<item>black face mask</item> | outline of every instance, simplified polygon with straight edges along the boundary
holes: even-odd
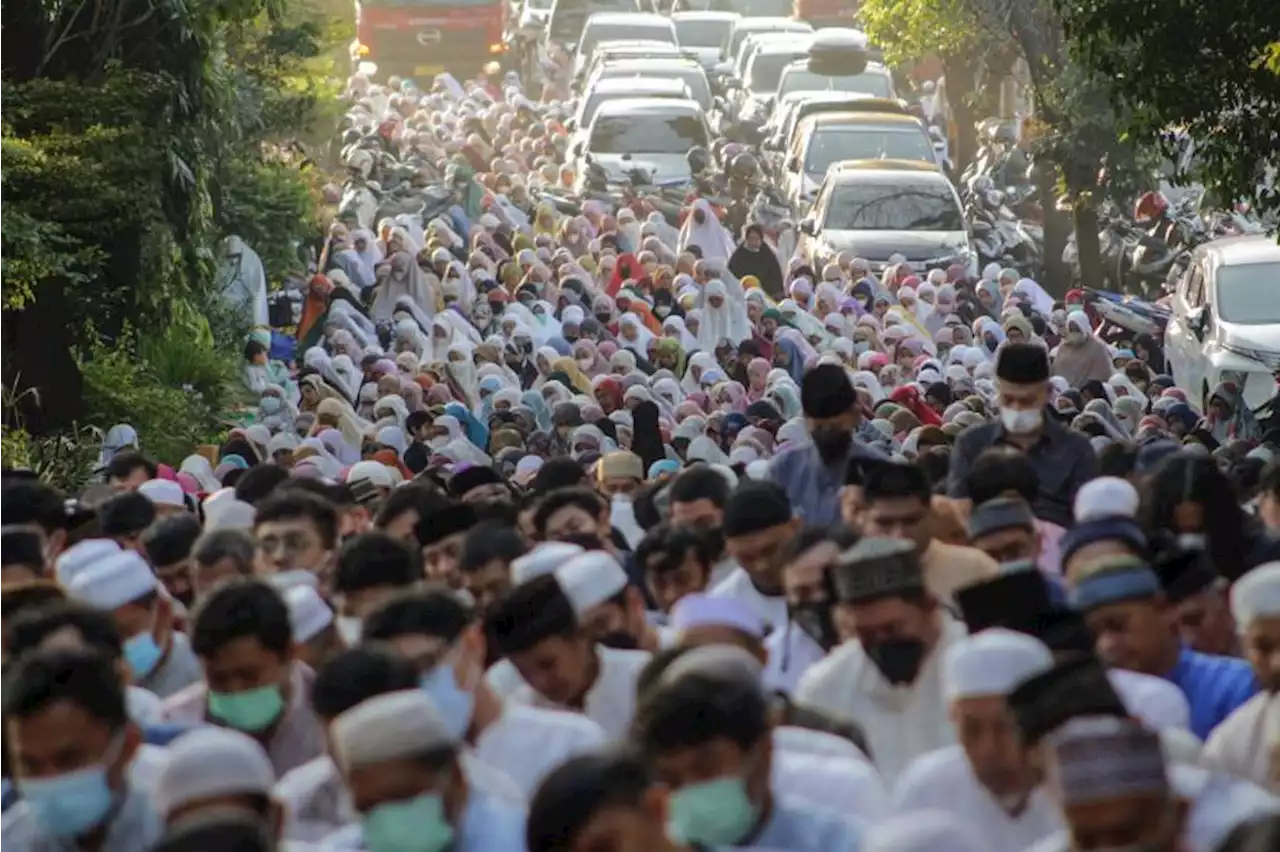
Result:
[[[763,337],[767,340],[771,340],[771,341],[775,338],[776,330],[772,328],[764,328],[762,331]]]
[[[639,647],[637,640],[631,634],[624,631],[619,630],[617,631],[612,631],[599,635],[596,639],[597,643],[606,647],[618,649],[633,650],[637,650]]]
[[[815,431],[810,435],[820,456],[824,462],[829,464],[844,459],[853,441],[852,431],[837,427],[824,427]]]
[[[596,313],[595,316],[598,321],[603,325],[607,325],[611,319],[611,315],[607,313]]]
[[[866,653],[889,683],[896,686],[912,684],[918,676],[925,654],[924,642],[917,638],[903,638],[888,640],[864,647]]]
[[[788,605],[789,618],[806,634],[821,646],[824,651],[829,651],[839,644],[839,639],[833,619],[831,602],[827,601],[813,601]]]
[[[495,317],[502,315],[505,311],[505,304],[501,302],[489,302],[491,314]]]

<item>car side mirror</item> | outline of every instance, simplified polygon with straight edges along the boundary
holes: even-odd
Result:
[[[809,216],[800,221],[798,229],[801,233],[811,237],[816,237],[818,233],[819,228],[815,220]]]
[[[801,167],[800,158],[797,156],[793,156],[787,159],[787,170],[790,172],[799,172]]]
[[[1189,318],[1189,328],[1199,341],[1203,341],[1209,322],[1209,314],[1207,306],[1194,309]]]

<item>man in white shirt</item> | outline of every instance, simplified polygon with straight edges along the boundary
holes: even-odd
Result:
[[[1248,779],[1276,794],[1280,794],[1280,563],[1272,562],[1255,568],[1236,582],[1231,591],[1231,609],[1238,626],[1246,657],[1252,666],[1261,689],[1259,693],[1220,724],[1210,736],[1203,752],[1204,762],[1211,767]]]
[[[724,580],[739,566],[732,556],[724,554],[723,524],[724,512],[732,487],[720,472],[707,465],[696,465],[681,472],[668,489],[671,526],[693,528],[704,532],[720,544],[713,558],[714,562],[709,584],[713,587]]]
[[[508,775],[527,799],[545,774],[569,758],[604,746],[607,737],[598,724],[581,715],[504,700],[483,679],[486,642],[483,629],[470,610],[456,596],[442,589],[405,594],[389,601],[365,620],[365,637],[371,641],[385,641],[413,664],[420,674],[421,685],[436,706],[454,738],[471,748],[480,761]]]
[[[798,699],[819,709],[855,720],[865,731],[877,767],[890,785],[915,757],[957,742],[943,702],[940,657],[950,644],[965,635],[964,626],[949,618],[925,589],[918,551],[910,542],[868,537],[843,554],[831,574],[837,605],[837,623],[848,621],[853,637],[807,671],[796,692]]]
[[[724,512],[723,531],[728,552],[741,566],[730,573],[726,579],[712,588],[711,595],[736,598],[748,604],[760,615],[769,631],[781,628],[787,623],[787,606],[782,583],[782,566],[779,556],[784,545],[801,529],[802,520],[793,516],[791,504],[784,490],[773,483],[760,481],[743,483],[730,496]]]
[[[1021,681],[1053,667],[1052,653],[1042,642],[1026,634],[995,628],[961,639],[949,648],[943,662],[943,686],[960,744],[918,757],[898,780],[894,796],[897,813],[934,810],[947,812],[981,838],[986,852],[1019,852],[1063,827],[1057,810],[1041,789],[1005,697]]]
[[[581,713],[599,724],[611,740],[625,739],[636,707],[635,680],[650,658],[648,652],[607,648],[596,643],[585,633],[570,599],[555,575],[539,575],[515,587],[495,608],[489,619],[490,635],[526,683],[508,696],[513,701]]]

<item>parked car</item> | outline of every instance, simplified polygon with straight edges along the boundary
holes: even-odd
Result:
[[[1252,409],[1270,400],[1276,391],[1275,373],[1280,369],[1280,247],[1272,236],[1258,235],[1220,239],[1197,247],[1186,270],[1178,282],[1171,300],[1172,315],[1165,331],[1165,353],[1177,385],[1205,411],[1209,394],[1220,382],[1234,382]]]
[[[711,135],[703,108],[694,100],[665,98],[632,98],[607,101],[599,106],[583,140],[575,143],[570,150],[570,165],[576,177],[575,192],[585,190],[589,164],[602,168],[610,180],[626,181],[630,169],[643,168],[655,182],[665,183],[691,177],[691,171],[687,158],[688,151],[696,147],[709,148]]]

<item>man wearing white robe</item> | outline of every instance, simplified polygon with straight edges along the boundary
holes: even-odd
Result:
[[[943,699],[940,657],[950,645],[966,635],[963,625],[949,618],[925,590],[918,552],[911,542],[867,537],[841,556],[831,574],[837,602],[836,623],[849,622],[855,635],[806,672],[797,689],[796,700],[858,723],[864,730],[876,764],[886,784],[892,785],[912,759],[957,742]]]
[[[1062,828],[1060,813],[1046,795],[1028,761],[1005,697],[1020,681],[1053,667],[1052,653],[1042,642],[1028,635],[997,628],[966,637],[948,648],[943,660],[943,686],[960,743],[917,758],[900,777],[893,795],[896,814],[930,811],[945,811],[982,841],[985,852],[1019,852]]]
[[[1213,731],[1202,754],[1205,765],[1252,781],[1276,794],[1280,794],[1280,562],[1272,562],[1256,568],[1237,581],[1231,590],[1231,608],[1239,629],[1245,654],[1254,670],[1262,691],[1238,709]]]

